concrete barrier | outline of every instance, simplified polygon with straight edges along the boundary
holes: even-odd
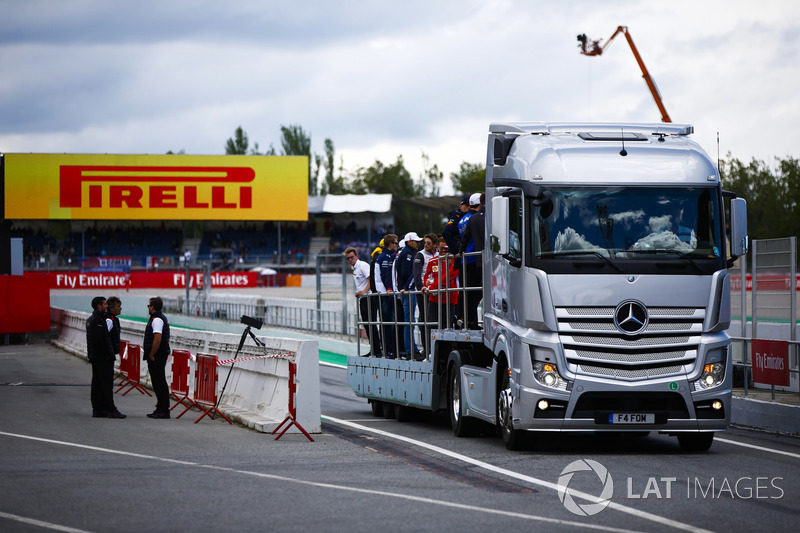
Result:
[[[218,396],[230,372],[225,394],[220,397],[220,410],[233,420],[261,432],[271,432],[288,415],[289,397],[288,377],[289,371],[288,358],[276,357],[253,359],[219,367]],[[297,365],[297,394],[296,398],[297,422],[310,433],[321,433],[321,420],[319,374],[319,347],[317,341],[261,336],[257,336],[267,348],[257,347],[249,337],[239,354],[240,359],[265,355],[291,354]],[[221,360],[233,359],[242,334],[186,329],[170,325],[170,345],[172,349],[185,349],[194,354],[202,352],[218,355]],[[51,307],[51,322],[57,333],[55,345],[76,356],[86,359],[86,322],[90,313]],[[142,345],[146,324],[121,318],[121,338]],[[151,387],[147,366],[143,364],[141,382]],[[193,391],[195,366],[190,360],[190,387]],[[171,382],[171,363],[167,362],[167,381]],[[299,432],[294,426],[289,432]]]

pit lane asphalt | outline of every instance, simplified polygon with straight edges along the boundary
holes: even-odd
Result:
[[[606,511],[587,518],[567,512],[552,489],[488,471],[447,456],[345,425],[326,422],[312,444],[300,433],[286,433],[281,440],[215,419],[193,423],[201,414],[194,409],[180,419],[150,420],[144,415],[153,409],[154,399],[134,392],[115,399],[120,410],[129,415],[126,420],[92,419],[89,398],[90,367],[86,362],[49,345],[0,346],[0,504],[0,531],[60,531],[345,531],[378,529],[382,531],[484,531],[497,528],[537,528],[552,532],[597,528],[612,530],[671,531],[701,527],[714,530],[731,529],[742,520],[733,510],[745,508],[753,521],[771,515],[772,531],[791,530],[797,518],[797,459],[770,456],[747,464],[753,472],[786,472],[785,499],[741,502],[669,500],[619,501],[620,505],[640,508],[666,518],[660,523],[635,514]],[[512,469],[555,482],[563,465],[593,450],[603,464],[631,463],[635,482],[645,484],[648,475],[696,470],[696,465],[717,464],[731,479],[749,453],[717,444],[710,456],[683,456],[669,437],[651,437],[643,444],[621,449],[615,444],[572,450],[561,441],[545,447],[542,453],[513,454],[496,438],[455,439],[442,422],[435,419],[405,426],[408,434]],[[354,397],[344,381],[344,370],[325,367],[320,370],[324,414],[350,422],[377,425],[364,401]],[[384,429],[397,432],[398,422],[384,421]]]
[[[580,525],[562,506],[554,507],[552,497],[541,503],[537,489],[511,481],[491,479],[462,466],[326,422],[312,444],[300,433],[286,433],[278,442],[271,436],[229,424],[220,418],[193,423],[201,414],[194,409],[180,419],[152,420],[144,415],[153,410],[154,399],[132,391],[126,397],[114,396],[118,408],[129,416],[124,420],[92,418],[89,398],[90,366],[84,361],[49,345],[0,345],[0,479],[0,530],[6,532],[56,530],[67,531],[346,531],[361,530],[404,531],[484,531],[491,527],[527,527],[546,524],[548,530],[573,531]],[[604,521],[612,526],[624,525],[611,515]]]

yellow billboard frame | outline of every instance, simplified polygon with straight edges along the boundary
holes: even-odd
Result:
[[[179,155],[49,154],[26,154],[6,153],[4,157],[5,219],[97,220],[230,220],[253,221],[304,221],[308,219],[308,158],[304,156],[201,156]]]

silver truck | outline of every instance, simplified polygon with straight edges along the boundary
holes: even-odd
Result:
[[[427,361],[348,357],[348,381],[355,393],[368,399],[375,414],[407,419],[414,409],[447,410],[456,436],[469,436],[492,423],[510,450],[529,446],[539,431],[663,433],[676,436],[682,449],[702,452],[712,445],[714,433],[728,428],[731,406],[730,296],[728,268],[747,251],[746,201],[722,190],[717,166],[690,136],[694,127],[684,124],[566,123],[492,123],[488,140],[485,203],[485,249],[477,252],[482,262],[481,329],[458,329],[452,321],[430,316],[430,355]]]

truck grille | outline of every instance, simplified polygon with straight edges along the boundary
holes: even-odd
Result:
[[[683,365],[692,365],[696,359],[705,316],[705,308],[679,308],[659,307],[647,309],[649,320],[645,329],[635,336],[624,334],[618,330],[614,323],[615,307],[564,307],[556,309],[560,335],[571,370],[580,374],[632,381],[679,374],[683,372]]]

